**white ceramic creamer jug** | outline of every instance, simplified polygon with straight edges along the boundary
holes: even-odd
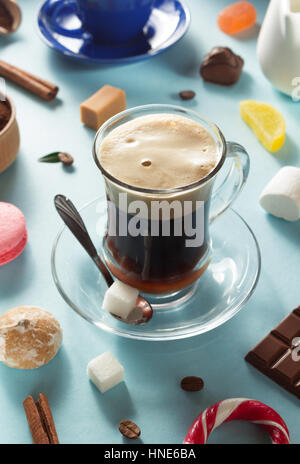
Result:
[[[257,48],[258,60],[265,75],[276,88],[281,91],[296,98],[297,88],[299,97],[300,79],[300,0],[271,0],[259,35]]]

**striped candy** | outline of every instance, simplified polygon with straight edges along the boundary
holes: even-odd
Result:
[[[268,431],[273,444],[290,444],[289,432],[285,423],[279,414],[274,410],[265,404],[255,400],[239,398],[233,398],[221,401],[208,408],[201,413],[192,424],[184,441],[184,444],[205,444],[211,432],[216,428],[223,423],[235,420],[245,420],[259,425]]]

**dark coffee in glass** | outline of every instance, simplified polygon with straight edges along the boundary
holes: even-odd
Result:
[[[162,105],[152,105],[127,111],[113,118],[100,129],[96,138],[94,150],[95,159],[104,176],[108,205],[108,222],[103,244],[103,253],[107,265],[115,277],[147,294],[166,295],[175,294],[191,286],[209,266],[211,252],[209,230],[210,199],[215,175],[222,165],[225,157],[223,139],[216,126],[205,121],[196,113],[177,107]]]

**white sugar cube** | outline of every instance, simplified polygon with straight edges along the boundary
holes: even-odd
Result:
[[[111,352],[107,351],[92,360],[88,363],[87,370],[87,374],[90,379],[102,393],[110,389],[118,384],[124,380],[124,368],[113,355]]]
[[[136,307],[136,303],[139,292],[138,290],[123,283],[119,281],[115,281],[108,289],[105,294],[103,303],[102,308],[112,314],[118,316],[123,319],[127,319],[132,310]]]
[[[268,212],[273,215],[284,219],[288,221],[295,221],[300,219],[300,168],[291,166],[287,166],[280,169],[276,175],[270,181],[261,194],[260,201],[261,206]]]

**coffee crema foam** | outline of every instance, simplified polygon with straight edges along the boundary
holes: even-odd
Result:
[[[139,187],[151,189],[170,189],[187,186],[204,178],[214,169],[220,158],[215,140],[209,132],[203,126],[188,118],[182,116],[170,114],[154,114],[137,118],[122,125],[112,130],[102,143],[98,155],[100,162],[104,169],[116,179],[134,187]]]

